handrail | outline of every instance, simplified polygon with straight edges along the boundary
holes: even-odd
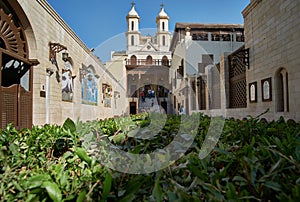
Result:
[[[144,59],[130,59],[126,61],[126,65],[129,66],[145,66],[149,65],[154,66],[165,66],[170,67],[171,63],[171,60],[167,59],[154,59],[150,60]]]

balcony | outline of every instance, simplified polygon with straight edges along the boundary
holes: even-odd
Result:
[[[130,60],[126,60],[126,67],[127,69],[134,68],[142,67],[147,66],[147,67],[154,66],[163,66],[170,67],[171,63],[171,60],[167,59],[157,59],[153,60],[141,59],[128,59]]]

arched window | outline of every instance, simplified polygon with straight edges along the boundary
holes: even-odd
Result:
[[[276,111],[279,112],[288,112],[289,110],[289,100],[288,81],[288,74],[285,68],[280,68],[276,73],[275,77],[276,87]]]
[[[131,39],[131,45],[134,46],[134,36],[132,34]]]
[[[132,65],[136,65],[137,63],[137,57],[134,55],[133,54],[130,58],[130,64]]]
[[[146,64],[152,64],[152,56],[148,55],[146,59]]]
[[[167,56],[163,56],[162,59],[162,65],[165,66],[169,66],[169,61]]]
[[[162,22],[162,31],[165,31],[165,22]]]
[[[165,46],[166,44],[166,37],[164,35],[162,38],[162,45]]]
[[[131,31],[135,30],[134,29],[134,21],[131,21]]]

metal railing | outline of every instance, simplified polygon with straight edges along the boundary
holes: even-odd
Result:
[[[171,60],[167,59],[155,59],[151,60],[141,59],[130,59],[126,61],[126,66],[130,67],[133,66],[131,67],[146,66],[165,66],[170,67],[171,63]]]

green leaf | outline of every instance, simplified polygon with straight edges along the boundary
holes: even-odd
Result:
[[[200,170],[198,169],[199,168],[191,164],[188,164],[187,166],[192,173],[198,177],[199,177],[199,179],[205,180],[207,179],[207,175]]]
[[[239,176],[235,176],[233,179],[233,181],[247,182],[247,180],[243,177]]]
[[[135,195],[132,193],[130,194],[129,194],[123,197],[119,202],[130,202],[134,200],[135,199]]]
[[[17,145],[13,143],[9,145],[9,149],[12,153],[13,155],[17,155],[19,151],[17,150],[19,149]]]
[[[117,135],[112,137],[112,139],[115,144],[119,144],[126,139],[126,135],[122,133],[121,133]]]
[[[90,157],[88,156],[86,150],[82,148],[78,147],[75,148],[75,152],[79,157],[80,159],[86,162],[90,165],[91,161]]]
[[[281,185],[276,182],[270,181],[266,181],[264,184],[264,186],[274,190],[277,191],[282,191],[282,189]]]
[[[176,194],[172,192],[169,191],[167,194],[168,196],[168,200],[171,201],[176,201],[177,199]]]
[[[47,190],[49,197],[55,202],[60,202],[62,199],[62,195],[61,191],[57,185],[56,183],[50,182],[48,181],[43,183],[43,187]]]
[[[43,174],[41,175],[34,176],[29,178],[27,182],[27,188],[30,189],[36,188],[41,186],[44,181],[47,181],[51,179],[51,177],[49,175]]]
[[[142,177],[144,176],[140,176],[135,178],[134,178],[127,183],[129,185],[127,186],[126,187],[126,191],[124,196],[121,201],[132,201],[135,197],[135,193],[139,191],[140,187],[145,183],[143,182],[149,180],[149,176],[148,178]]]
[[[80,194],[79,194],[77,199],[76,202],[83,202],[86,196],[86,191],[84,190],[85,191],[81,191]]]
[[[74,122],[74,121],[69,118],[67,118],[64,123],[63,126],[64,129],[69,130],[73,133],[74,132],[76,132],[76,126]]]
[[[269,175],[273,173],[274,171],[274,170],[278,169],[277,168],[280,164],[282,160],[281,158],[280,158],[277,163],[272,166],[268,173]]]
[[[111,189],[112,182],[112,178],[110,174],[111,173],[107,173],[105,178],[103,186],[102,201],[106,200],[107,197]]]
[[[155,200],[155,201],[162,202],[163,200],[163,194],[162,189],[159,183],[159,178],[158,178],[155,183],[152,194],[154,196]]]

